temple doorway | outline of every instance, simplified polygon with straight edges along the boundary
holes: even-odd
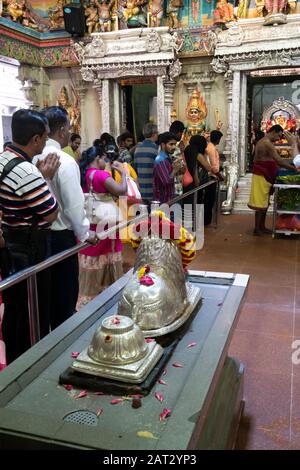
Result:
[[[247,153],[246,151],[247,162],[246,170],[251,172],[253,160],[255,144],[261,131],[267,132],[270,127],[275,124],[279,124],[286,130],[294,132],[299,128],[300,104],[300,82],[298,76],[292,70],[286,69],[287,75],[271,76],[272,71],[255,71],[250,73],[248,77],[247,110],[248,121],[247,138]],[[290,150],[285,139],[277,143],[277,148],[281,156],[288,158],[290,157]],[[264,72],[269,75],[264,77]]]
[[[123,80],[120,82],[123,94],[123,120],[122,127],[132,133],[136,142],[143,140],[143,136],[142,131],[144,124],[150,121],[157,124],[157,93],[156,78],[148,77],[142,77],[140,78],[131,78]]]

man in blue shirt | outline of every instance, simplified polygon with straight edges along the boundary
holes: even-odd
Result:
[[[175,194],[175,184],[174,180],[175,176],[181,169],[181,164],[179,160],[172,162],[172,156],[176,148],[177,141],[177,137],[173,134],[169,132],[166,132],[160,135],[160,142],[161,150],[154,163],[153,184],[153,191],[155,200],[165,203],[174,198]]]
[[[146,123],[143,129],[143,134],[145,138],[143,142],[139,143],[136,148],[134,155],[134,166],[137,172],[140,189],[142,197],[144,201],[150,203],[153,199],[153,175],[154,161],[157,156],[158,151],[158,147],[156,143],[158,136],[158,130],[156,125],[152,123]]]

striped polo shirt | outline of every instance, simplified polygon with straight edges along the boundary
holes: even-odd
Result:
[[[145,139],[145,140],[137,145],[134,155],[134,166],[137,172],[138,176],[138,180],[140,188],[142,198],[149,201],[153,201],[153,175],[154,161],[157,155],[158,151],[158,146],[154,142],[149,139]]]
[[[35,220],[39,228],[47,228],[51,224],[42,218],[48,216],[58,208],[57,202],[51,193],[44,178],[36,166],[31,163],[29,158],[26,153],[13,145],[9,145],[6,149],[0,156],[0,175],[5,165],[11,160],[17,157],[21,158],[23,161],[12,169],[0,185],[0,208],[3,213],[3,226],[14,227],[30,227]]]
[[[159,155],[156,158],[154,163],[153,186],[154,199],[163,203],[167,202],[174,198],[175,194],[175,184],[174,177],[170,176],[173,170],[171,158],[165,152],[161,151]]]

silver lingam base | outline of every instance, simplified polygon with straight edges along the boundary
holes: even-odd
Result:
[[[121,365],[112,365],[106,364],[93,360],[88,354],[88,348],[85,348],[74,361],[71,367],[76,371],[91,375],[98,376],[118,381],[132,383],[140,383],[144,381],[161,357],[163,353],[163,348],[155,342],[148,343],[148,351],[145,357],[133,363]]]
[[[188,301],[186,306],[181,315],[175,321],[170,324],[157,329],[146,330],[142,330],[145,337],[157,337],[165,335],[170,333],[174,331],[184,324],[188,319],[193,312],[202,297],[202,293],[200,288],[191,284],[187,282],[186,285],[187,293],[187,297]]]

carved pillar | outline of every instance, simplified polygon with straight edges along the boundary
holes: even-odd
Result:
[[[165,127],[165,108],[164,110],[165,102],[165,91],[164,87],[163,78],[162,76],[157,76],[157,120],[158,132],[161,133],[167,130]]]
[[[232,101],[231,124],[232,133],[231,140],[231,158],[234,163],[238,164],[238,146],[239,142],[240,112],[240,101],[241,97],[240,93],[241,81],[241,74],[239,70],[233,72],[232,95]]]
[[[239,121],[240,125],[239,132],[239,139],[238,152],[240,173],[241,177],[245,175],[247,163],[246,160],[246,152],[247,130],[248,132],[247,125],[247,77],[244,72],[241,77],[241,83],[240,106],[240,116]]]
[[[171,124],[171,115],[173,108],[174,95],[175,83],[173,80],[169,79],[165,79],[163,80],[164,90],[164,129],[168,131]]]
[[[95,90],[97,94],[100,107],[101,110],[102,106],[102,83],[100,79],[96,79],[93,85],[93,87]]]
[[[84,103],[84,99],[86,95],[87,91],[87,86],[86,82],[82,80],[82,77],[79,69],[73,69],[73,79],[74,89],[79,99],[80,119],[80,133],[82,141],[81,146],[85,150],[88,146],[87,132],[86,125],[86,121],[82,118],[85,116]]]
[[[240,71],[234,71],[228,70],[225,75],[225,81],[227,82],[228,104],[228,126],[224,153],[227,157],[226,168],[226,174],[227,196],[226,200],[222,204],[222,214],[230,214],[232,210],[235,197],[235,191],[237,186],[239,173],[238,148],[239,142],[240,120],[240,90],[241,86]]]
[[[113,105],[112,120],[113,118],[112,127],[112,134],[116,137],[120,135],[121,125],[121,105],[120,86],[118,82],[119,81],[113,81]]]
[[[110,86],[109,79],[103,79],[102,82],[102,106],[101,110],[102,118],[102,132],[100,133],[106,132],[111,133],[110,116]]]
[[[210,127],[212,131],[215,127],[214,125],[211,121],[211,115],[212,117],[211,108],[211,91],[212,85],[214,82],[214,73],[211,71],[207,71],[200,75],[200,82],[203,87],[204,91],[204,96],[207,108],[206,127]]]
[[[225,142],[224,151],[224,155],[228,156],[230,160],[231,155],[231,151],[232,129],[231,130],[232,123],[232,86],[233,74],[232,70],[228,69],[224,76],[224,80],[226,84],[227,88],[227,97],[228,115],[228,119],[227,132]]]

